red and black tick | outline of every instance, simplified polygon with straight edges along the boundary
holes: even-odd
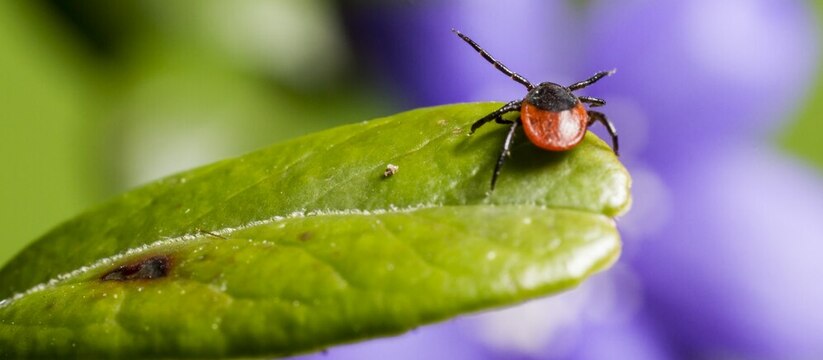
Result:
[[[516,128],[521,124],[525,134],[534,145],[549,151],[564,151],[572,148],[581,142],[588,128],[595,122],[599,122],[605,126],[611,138],[614,152],[618,155],[618,137],[614,126],[603,113],[586,109],[583,104],[587,103],[591,107],[605,106],[605,100],[586,96],[576,96],[572,92],[586,87],[609,75],[613,74],[616,70],[599,72],[588,79],[572,84],[567,87],[551,82],[543,82],[535,86],[522,76],[510,70],[467,36],[454,29],[451,30],[476,50],[485,59],[510,78],[526,87],[528,92],[524,99],[511,101],[499,109],[476,121],[471,127],[470,135],[474,133],[478,128],[492,120],[499,124],[511,125],[506,137],[491,180],[491,189],[493,190],[500,171],[506,159],[510,154],[510,148]],[[502,115],[514,111],[520,111],[520,118],[514,121],[503,119]]]

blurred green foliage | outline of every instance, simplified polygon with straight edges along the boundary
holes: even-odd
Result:
[[[820,168],[823,168],[823,146],[821,146],[821,139],[823,139],[823,66],[819,65],[816,79],[802,109],[799,113],[797,121],[793,123],[781,137],[781,142],[783,146],[793,153],[798,155],[811,162]],[[818,29],[818,33],[823,33],[823,27],[821,27],[821,19],[823,19],[823,0],[813,0],[816,10]]]
[[[94,76],[89,61],[79,49],[75,39],[61,31],[46,13],[28,3],[15,1],[2,1],[0,5],[0,105],[0,118],[3,124],[0,139],[4,169],[0,174],[0,215],[3,226],[3,240],[0,244],[0,262],[4,262],[25,244],[54,224],[98,199],[91,185],[96,174],[89,172],[87,149],[90,139],[87,131],[96,104]]]
[[[84,208],[131,187],[174,172],[230,156],[239,155],[271,143],[329,127],[389,113],[393,100],[375,84],[364,81],[349,51],[334,3],[325,0],[178,1],[73,2],[55,0],[36,2],[13,1],[0,3],[0,117],[5,122],[0,138],[6,170],[0,176],[1,210],[6,238],[0,245],[0,263],[4,263],[28,242]]]

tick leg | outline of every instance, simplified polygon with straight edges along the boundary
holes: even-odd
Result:
[[[472,39],[456,30],[457,29],[452,29],[452,31],[473,48],[485,59],[508,77],[525,86],[529,90],[531,90],[535,87],[529,81],[522,76],[512,71],[499,61],[493,58],[487,51],[482,48],[475,42]]]
[[[500,116],[499,116],[493,120],[498,124],[505,125],[509,125],[515,122],[511,120],[508,120],[504,119]]]
[[[490,121],[494,120],[499,123],[503,122],[504,124],[506,120],[502,120],[502,119],[501,116],[509,112],[515,111],[519,111],[521,104],[522,100],[516,100],[508,103],[499,109],[487,115],[473,123],[470,131],[470,135],[474,133],[477,129]]]
[[[498,177],[506,158],[510,156],[510,147],[513,141],[515,132],[519,122],[515,121],[511,125],[503,144],[502,150],[499,157],[495,167],[491,182],[491,189],[493,192]]]
[[[613,150],[615,155],[619,155],[619,148],[618,137],[617,132],[614,125],[607,118],[603,113],[596,111],[588,111],[589,119],[587,125],[587,127],[591,126],[595,121],[599,122],[605,126],[608,132],[611,137]]]
[[[614,74],[617,70],[615,69],[608,71],[602,71],[597,73],[588,79],[576,83],[569,86],[569,89],[573,91],[584,88],[596,82],[602,78],[606,76]]]
[[[598,98],[591,97],[587,96],[579,96],[578,98],[581,102],[590,104],[591,107],[597,107],[602,106],[606,104],[605,100]]]

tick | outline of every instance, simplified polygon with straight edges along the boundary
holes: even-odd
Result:
[[[618,136],[614,126],[603,113],[586,109],[584,103],[592,107],[605,106],[605,100],[587,96],[576,96],[572,92],[584,88],[615,72],[615,70],[599,72],[589,78],[566,87],[552,82],[545,82],[535,85],[520,75],[512,71],[467,36],[454,29],[451,30],[473,48],[485,59],[507,76],[526,87],[528,91],[523,99],[511,101],[499,109],[474,122],[471,127],[470,134],[474,133],[478,128],[491,121],[510,126],[492,176],[491,190],[494,190],[496,182],[506,158],[510,156],[510,149],[517,127],[522,125],[524,133],[533,144],[548,151],[563,151],[571,149],[581,142],[588,128],[596,122],[603,124],[611,137],[613,152],[618,155]],[[502,115],[515,111],[520,112],[520,118],[514,121],[503,119]]]

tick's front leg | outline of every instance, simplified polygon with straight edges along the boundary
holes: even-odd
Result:
[[[470,131],[470,135],[474,133],[478,128],[491,121],[494,120],[500,123],[502,123],[496,119],[500,119],[503,121],[500,117],[505,114],[509,112],[515,111],[519,111],[521,106],[522,100],[516,100],[508,103],[499,109],[489,114],[473,123]],[[505,124],[507,122],[502,122]]]

